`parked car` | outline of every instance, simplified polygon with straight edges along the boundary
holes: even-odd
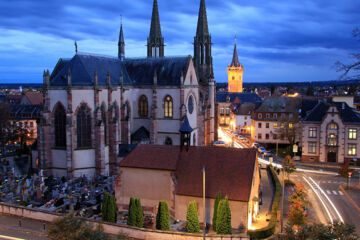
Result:
[[[213,144],[213,146],[224,147],[226,146],[224,141],[215,141]]]
[[[258,148],[258,151],[261,153],[265,153],[266,151],[267,150],[263,147],[259,147],[261,148]]]
[[[270,151],[265,150],[267,151],[263,152],[264,156],[269,156],[267,157],[272,156],[272,152]]]

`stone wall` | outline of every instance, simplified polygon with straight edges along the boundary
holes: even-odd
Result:
[[[121,224],[105,223],[101,223],[103,228],[104,232],[111,234],[124,234],[131,238],[139,239],[154,240],[170,240],[174,239],[181,240],[199,240],[203,239],[203,235],[199,234],[193,234],[177,232],[169,232],[133,227]],[[61,214],[54,213],[42,210],[33,209],[15,205],[3,203],[0,203],[0,214],[5,214],[27,218],[49,222],[50,222],[62,216]],[[231,235],[229,236],[209,234],[205,237],[208,239],[215,240],[220,240],[234,239],[241,240],[250,239],[247,235]],[[86,220],[90,223],[93,223],[94,225],[99,224],[99,222],[91,220]]]

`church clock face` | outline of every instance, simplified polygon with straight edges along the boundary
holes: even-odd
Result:
[[[193,98],[191,95],[188,100],[188,109],[190,114],[192,114],[194,108],[193,103]]]

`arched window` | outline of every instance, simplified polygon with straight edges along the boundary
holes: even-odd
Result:
[[[104,136],[105,144],[108,144],[108,123],[107,125],[108,121],[107,120],[106,109],[105,105],[102,105],[101,108],[101,119],[103,123],[104,129]]]
[[[193,98],[191,95],[188,100],[188,109],[190,114],[192,114],[194,109]]]
[[[80,148],[86,148],[91,147],[91,121],[90,110],[86,105],[82,105],[79,110],[77,114],[77,147]]]
[[[166,137],[165,141],[165,145],[172,145],[172,139],[170,137]]]
[[[337,146],[337,142],[336,135],[334,134],[329,134],[328,139],[328,145],[331,146]]]
[[[167,95],[164,100],[164,117],[167,118],[172,118],[173,116],[173,101],[171,97],[172,96]]]
[[[328,129],[333,129],[334,130],[338,129],[338,128],[337,124],[332,122],[333,123],[331,123],[328,125]]]
[[[54,115],[55,119],[54,118],[55,136],[55,147],[59,147],[64,148],[66,147],[66,114],[65,110],[63,106],[59,104],[56,108],[55,111]]]
[[[148,101],[146,96],[144,95],[142,95],[139,99],[139,116],[142,117],[148,117]]]

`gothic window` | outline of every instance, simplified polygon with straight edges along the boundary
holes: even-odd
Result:
[[[191,95],[188,100],[188,109],[190,114],[192,114],[194,109],[193,101],[193,97]]]
[[[172,96],[167,95],[164,100],[164,117],[167,118],[172,118],[173,116],[173,101],[171,97]]]
[[[58,147],[62,147],[62,148],[66,147],[66,113],[64,108],[62,105],[58,105],[55,110],[55,134],[55,146]]]
[[[148,117],[148,101],[146,96],[144,95],[142,95],[139,100],[139,116],[142,117]]]
[[[80,148],[87,148],[91,147],[91,121],[90,110],[86,105],[82,105],[79,110],[77,114],[77,147]]]
[[[107,122],[106,109],[105,105],[102,105],[101,110],[101,116],[104,128],[104,136],[105,144],[108,144],[108,126]]]
[[[330,134],[328,137],[328,145],[331,146],[337,146],[337,142],[336,135],[334,134]]]
[[[331,123],[328,125],[328,129],[333,129],[334,130],[338,129],[338,128],[337,124],[332,122],[333,123]]]
[[[165,145],[172,145],[172,139],[170,137],[166,137],[165,141]]]

